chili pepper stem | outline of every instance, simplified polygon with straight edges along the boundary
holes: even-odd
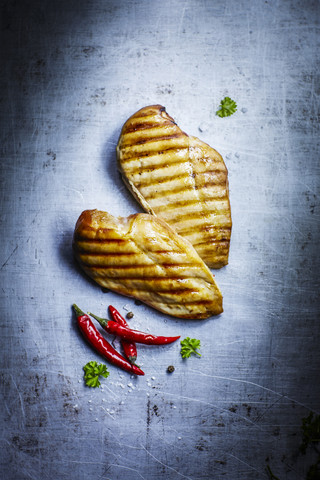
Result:
[[[97,316],[90,312],[88,312],[88,315],[92,316],[95,319],[99,322],[102,327],[106,327],[108,323],[108,320],[105,319]]]
[[[75,304],[72,305],[72,306],[77,316],[77,317],[85,315],[85,313]]]

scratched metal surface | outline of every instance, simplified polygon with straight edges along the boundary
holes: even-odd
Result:
[[[19,1],[1,1],[1,281],[1,478],[8,480],[81,479],[253,480],[270,478],[267,465],[279,479],[304,479],[314,456],[298,454],[301,418],[320,410],[319,287],[319,13],[318,1],[240,1],[236,0],[126,1]],[[206,321],[184,321],[167,317],[129,299],[101,291],[78,270],[72,258],[71,241],[75,222],[83,209],[100,208],[119,216],[141,211],[120,180],[115,165],[115,147],[122,124],[135,110],[151,103],[162,103],[185,131],[206,141],[223,154],[229,171],[233,224],[230,264],[215,275],[224,296],[224,314]],[[163,334],[180,334],[201,339],[201,356],[182,361],[178,344],[162,348],[139,347],[139,360],[146,377],[134,378],[112,366],[102,389],[87,389],[82,382],[82,366],[90,360],[100,360],[78,334],[70,307],[73,302],[102,315],[111,302],[125,314],[124,306],[133,311],[132,327]],[[238,101],[238,113],[222,120],[214,114],[225,94]],[[169,364],[176,366],[173,375],[165,373]]]

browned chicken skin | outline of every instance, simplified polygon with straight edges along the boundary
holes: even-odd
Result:
[[[229,196],[227,170],[221,155],[211,147],[195,137],[189,136],[182,131],[161,105],[154,105],[141,109],[128,119],[122,129],[117,148],[118,167],[127,186],[146,211],[163,219],[182,236],[190,241],[206,264],[212,268],[220,268],[228,263],[229,246],[232,226]]]
[[[116,218],[106,212],[95,210],[87,210],[81,214],[76,224],[73,242],[75,255],[82,269],[100,285],[124,295],[136,298],[162,312],[180,318],[201,319],[222,313],[222,296],[210,271],[189,242],[180,236],[163,221],[155,216],[147,214],[137,214],[124,218]]]

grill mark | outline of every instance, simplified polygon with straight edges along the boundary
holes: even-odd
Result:
[[[155,251],[150,251],[150,253],[161,254],[184,254],[186,253],[179,250],[173,251],[175,250],[153,250]]]
[[[213,299],[209,300],[196,300],[192,302],[188,302],[183,304],[184,308],[185,306],[202,305],[208,305],[213,303]]]
[[[174,149],[183,148],[188,149],[189,147],[188,137],[179,136],[178,138],[174,138],[172,139],[168,136],[166,136],[165,140],[161,141],[158,139],[154,139],[150,142],[145,144],[139,145],[134,144],[120,148],[121,158],[126,158],[134,156],[138,156],[144,153],[149,155],[151,151],[152,152],[156,153],[159,151],[163,151],[169,149],[176,148]]]
[[[169,295],[173,297],[178,296],[180,297],[193,294],[197,295],[201,294],[201,290],[196,290],[193,288],[187,289],[189,288],[177,289],[159,289],[159,285],[157,288],[157,292],[159,296],[162,295]],[[153,289],[152,288],[148,289],[143,289],[141,288],[138,290],[134,288],[129,289],[127,286],[125,290],[127,295],[130,294],[135,298],[142,298],[143,294],[148,293],[146,294],[155,293]],[[175,300],[176,303],[182,303],[180,302],[184,300],[180,298],[177,300],[179,301]],[[174,304],[172,301],[169,303]],[[158,303],[157,300],[156,303]]]
[[[208,247],[213,246],[217,243],[220,243],[220,245],[218,245],[219,250],[224,243],[227,249],[228,248],[230,241],[230,239],[224,237],[220,239],[216,239],[213,241],[207,242],[203,242],[203,241],[192,245],[204,251],[205,251],[205,247]]]
[[[163,196],[167,196],[167,194],[173,194],[180,193],[188,191],[193,191],[195,190],[194,185],[189,185],[191,186],[180,186],[173,189],[170,189],[170,191],[158,191],[160,192],[155,191],[148,195],[144,195],[144,197],[146,200],[159,198],[159,197]]]
[[[199,293],[193,289],[195,288],[185,288],[184,286],[184,288],[172,290],[172,289],[165,290],[161,290],[161,293],[163,293],[175,295],[180,295],[184,293],[192,293],[190,292]]]
[[[141,253],[139,252],[103,252],[88,250],[81,248],[77,248],[77,252],[82,255],[91,256],[100,256],[102,257],[115,256],[119,257],[124,256],[141,255]]]
[[[160,215],[165,216],[166,212],[177,210],[181,211],[181,209],[186,207],[200,203],[202,203],[197,199],[195,200],[184,200],[169,204],[160,206],[154,207],[155,212]],[[223,201],[227,199],[227,197],[216,196],[208,198],[208,201],[223,200]],[[171,222],[171,215],[169,219]]]
[[[119,256],[143,255],[142,254],[142,252],[108,252],[88,250],[87,249],[76,246],[76,249],[78,253],[82,255],[93,256],[93,255],[98,256]],[[184,252],[179,251],[163,250],[153,250],[155,251],[150,251],[150,253],[160,255],[160,254],[164,255],[167,254],[172,255],[176,254],[183,255],[186,253]]]
[[[222,209],[218,207],[215,210],[213,206],[210,211],[208,208],[204,208],[203,202],[197,200],[192,202],[185,205],[183,204],[179,207],[169,209],[172,213],[168,216],[166,216],[166,210],[160,209],[163,213],[162,214],[163,218],[170,223],[179,223],[186,220],[191,219],[196,219],[202,217],[208,218],[210,216],[217,215],[221,215],[225,214],[229,212],[229,208],[224,208]],[[193,205],[197,205],[198,203],[202,209],[200,210],[190,211],[186,213],[182,213],[186,207]],[[155,210],[158,214],[158,210],[156,207]]]
[[[208,224],[203,224],[191,227],[189,227],[186,229],[177,229],[178,233],[184,237],[192,236],[193,234],[202,232],[204,231],[210,233],[216,232],[220,233],[221,232],[221,228],[228,228],[227,226],[223,225],[224,226],[216,225],[212,225],[212,223],[206,223]],[[194,242],[192,242],[193,246],[195,246]]]
[[[163,120],[162,123],[156,122],[147,122],[143,121],[139,123],[138,122],[132,125],[127,126],[124,130],[123,135],[129,134],[135,132],[153,129],[161,128],[165,126],[173,126],[172,122]]]
[[[198,291],[193,288],[182,288],[180,289],[165,289],[157,290],[156,294],[157,293],[160,294],[164,294],[168,295],[169,294],[173,296],[185,294],[189,294],[194,293],[194,294],[198,294],[200,293],[199,289]],[[155,291],[151,288],[149,289],[139,289],[139,294],[146,292],[151,293]]]
[[[219,235],[223,232],[225,234],[227,233],[230,237],[231,231],[231,227],[225,226],[221,227],[217,226],[206,227],[202,227],[198,229],[193,227],[192,231],[181,234],[184,237],[188,237],[195,233],[201,233],[205,232],[208,236],[204,238],[210,239],[214,242],[220,241],[219,240],[216,236],[213,241],[210,235],[211,234],[213,235],[216,231],[215,235]],[[192,244],[195,247],[202,243],[207,243],[202,240],[198,243],[197,243],[193,241]],[[229,233],[225,232],[229,230]]]
[[[91,269],[104,270],[108,270],[112,269],[117,270],[121,269],[125,270],[130,269],[145,269],[149,267],[155,267],[155,264],[148,264],[128,265],[129,264],[120,265],[114,264],[116,265],[109,265],[91,264],[86,262],[85,259],[81,259],[83,265],[90,268]],[[100,255],[95,255],[98,256]]]
[[[135,298],[142,298],[141,294],[146,293],[170,294],[175,295],[180,295],[187,292],[196,295],[202,295],[202,290],[196,286],[188,287],[181,285],[182,289],[179,288],[179,283],[172,288],[167,289],[165,284],[162,290],[161,287],[161,283],[164,282],[187,280],[192,280],[188,277],[184,278],[180,276],[171,276],[168,278],[161,278],[152,276],[136,277],[108,277],[107,278],[95,274],[93,277],[99,284],[99,280],[105,280],[105,285],[115,284],[115,285],[108,287],[117,291],[127,292],[125,293],[131,295]],[[182,305],[212,304],[213,299],[209,300],[201,299],[185,303]],[[132,287],[132,285],[125,286],[128,281],[131,285],[133,281],[136,282],[141,282],[141,287]],[[152,283],[158,284],[156,292],[152,284]],[[145,280],[151,281],[149,284],[145,285]],[[178,302],[181,304],[181,297]],[[146,288],[140,288],[142,287],[148,287]]]
[[[209,259],[209,263],[215,262],[213,263],[215,263],[224,259],[228,257],[228,249],[227,249],[224,244],[222,247],[213,248],[209,249],[200,249],[196,251],[201,252],[203,259]]]
[[[198,252],[201,252],[204,256],[206,253],[210,254],[214,252],[216,256],[217,254],[221,255],[225,255],[226,251],[228,251],[229,246],[229,242],[216,240],[213,242],[208,242],[207,244],[201,243],[203,244],[199,245],[193,247],[196,248]]]
[[[173,217],[170,217],[170,223],[174,223],[176,225],[177,223],[184,222],[188,220],[195,220],[199,218],[203,218],[204,219],[217,214],[215,213],[217,212],[208,212],[201,210],[199,211],[186,213],[186,214],[177,213],[177,216]]]
[[[109,239],[111,238],[90,238],[79,235],[77,235],[75,239],[76,242],[80,242],[93,243],[91,244],[98,243],[98,244],[105,243],[114,243],[118,244],[122,243],[126,243],[129,241],[128,240],[117,238]]]
[[[131,142],[127,142],[123,141],[121,145],[122,148],[124,148],[132,146],[143,145],[152,143],[164,140],[174,139],[175,138],[182,137],[184,136],[180,133],[175,133],[177,134],[168,135],[164,135],[156,137],[142,139]]]
[[[213,233],[214,231],[218,231],[220,234],[221,226],[219,225],[213,225],[211,221],[210,223],[204,223],[197,225],[185,228],[186,229],[180,229],[176,227],[175,227],[180,236],[187,237],[196,233],[199,233],[205,231]],[[193,241],[192,244],[194,245]]]
[[[164,177],[156,178],[152,180],[146,179],[145,181],[133,182],[137,187],[142,188],[151,187],[154,185],[159,184],[163,184],[174,181],[175,180],[189,178],[192,176],[188,173],[183,173],[185,174],[180,174],[169,176]]]
[[[157,165],[153,167],[149,166],[142,168],[137,168],[136,170],[132,170],[128,172],[128,176],[137,188],[146,187],[151,187],[156,184],[159,184],[173,181],[178,179],[189,178],[189,177],[195,179],[196,187],[201,188],[211,183],[209,181],[202,183],[204,184],[197,185],[197,181],[199,176],[205,174],[203,173],[195,173],[191,174],[187,172],[169,176],[164,176],[152,179],[147,178],[143,180],[135,181],[132,180],[133,176],[149,171],[156,175],[156,171],[166,167],[169,168],[173,165],[184,164],[189,165],[189,162],[178,160],[180,161],[175,162]],[[215,170],[217,171],[205,172],[206,173],[214,173],[214,172],[218,175],[226,175],[222,170]],[[221,179],[218,183],[216,179],[212,184],[219,185],[221,184]]]
[[[168,161],[164,163],[158,164],[151,164],[137,167],[137,168],[128,171],[128,177],[131,176],[141,173],[144,173],[149,171],[154,172],[154,171],[166,168],[170,168],[170,167],[178,164],[182,164],[189,163],[185,161],[180,159],[179,160],[173,161]]]
[[[177,147],[171,147],[167,148],[162,148],[161,151],[156,150],[158,149],[153,150],[149,150],[146,152],[136,153],[138,152],[125,153],[126,158],[122,158],[121,160],[121,164],[126,164],[140,159],[141,158],[153,156],[157,155],[161,155],[168,152],[172,150],[177,151],[183,150],[187,150],[189,146]]]
[[[224,172],[221,172],[222,175],[219,176],[223,178],[217,178],[210,180],[209,178],[208,180],[203,182],[198,185],[196,185],[196,188],[198,188],[198,190],[204,189],[211,186],[218,186],[225,185],[225,177],[226,179]]]
[[[102,232],[114,232],[115,230],[115,228],[99,227],[99,229],[98,230],[93,227],[88,226],[90,227],[88,228],[82,228],[81,231],[82,233],[78,232],[80,231],[76,232],[77,237],[78,236],[83,236],[84,234],[95,233],[98,231],[101,233]]]
[[[197,192],[201,195],[203,190],[205,191],[206,188],[212,186],[219,187],[223,187],[225,190],[225,185],[226,184],[222,183],[217,184],[216,182],[206,182],[206,184],[199,186],[189,185],[191,186],[179,186],[166,191],[167,190],[162,190],[158,192],[156,191],[148,195],[144,195],[145,200],[151,199],[155,199],[160,197],[164,197],[172,194],[183,193],[181,192],[192,191]],[[212,200],[215,198],[223,198],[221,197],[208,197],[206,192],[204,192],[205,197],[204,195],[205,200]]]
[[[226,172],[225,168],[214,168],[216,169],[200,172],[196,172],[196,177],[201,176],[215,174],[213,175],[225,174]],[[221,166],[223,166],[222,164],[221,162]]]
[[[199,200],[197,199],[195,200],[190,200],[186,201],[184,200],[175,202],[168,205],[161,206],[156,208],[157,212],[171,210],[179,209],[185,207],[197,204],[199,203]]]
[[[138,281],[145,282],[145,280],[156,283],[157,282],[164,282],[162,281],[168,282],[173,281],[190,280],[190,277],[182,277],[181,275],[166,277],[148,276],[144,275],[143,277],[130,277],[126,276],[108,277],[109,281],[110,280],[125,282]],[[105,277],[101,277],[97,276],[94,278],[103,278]],[[153,287],[151,291],[154,291]]]
[[[146,269],[151,267],[153,268],[160,267],[168,269],[175,268],[183,268],[192,266],[193,267],[201,267],[201,265],[192,263],[176,264],[169,264],[164,263],[156,265],[155,263],[149,264],[142,264],[130,265],[126,264],[122,265],[108,265],[92,264],[85,262],[85,259],[81,258],[81,261],[83,265],[90,268],[107,270],[112,269],[117,270],[140,269]],[[160,271],[158,278],[168,279],[168,277]],[[141,277],[137,277],[143,279],[146,277],[144,275]],[[100,255],[95,255],[98,256]],[[118,278],[120,277],[115,277]],[[176,277],[179,278],[181,277]]]
[[[170,217],[170,223],[174,223],[176,229],[177,225],[181,223],[182,225],[181,227],[189,221],[187,220],[198,220],[202,219],[203,221],[202,223],[198,223],[197,225],[193,224],[192,228],[202,225],[206,222],[206,225],[218,225],[218,228],[222,228],[220,227],[230,221],[226,214],[226,211],[219,210],[215,212],[213,211],[209,212],[204,210],[204,211],[189,212],[183,215],[182,214],[175,217]],[[225,222],[221,223],[222,219]],[[178,231],[182,231],[181,229]]]

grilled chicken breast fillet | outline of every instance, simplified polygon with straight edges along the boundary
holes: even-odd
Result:
[[[161,105],[153,105],[141,109],[128,119],[122,129],[117,147],[118,167],[127,186],[146,211],[160,217],[172,226],[180,235],[189,240],[206,264],[212,268],[219,268],[227,264],[232,224],[229,197],[227,168],[220,154],[215,150],[197,138],[188,135],[181,130]]]
[[[163,221],[155,216],[141,213],[124,218],[116,218],[108,213],[96,210],[86,210],[80,216],[76,224],[73,241],[74,254],[83,270],[100,285],[124,295],[136,298],[162,312],[179,318],[202,319],[222,312],[222,295],[210,271],[189,242],[180,236]]]

